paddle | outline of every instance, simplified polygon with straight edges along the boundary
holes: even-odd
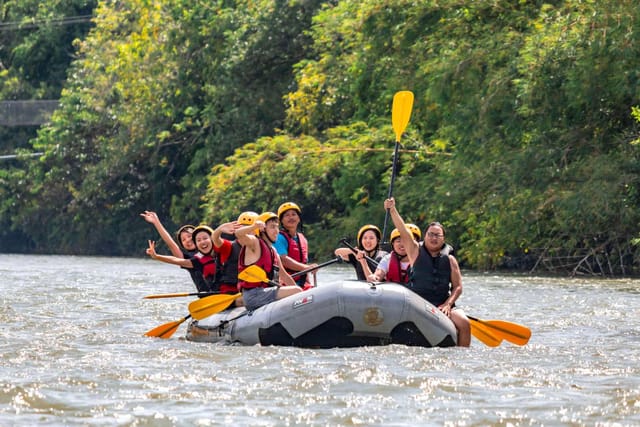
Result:
[[[180,320],[172,322],[167,323],[159,326],[145,333],[144,335],[150,337],[156,337],[166,339],[170,338],[177,330],[180,325],[191,317],[191,315],[188,315]]]
[[[342,262],[342,258],[338,256],[339,257],[329,260],[310,268],[296,272],[296,273],[291,274],[292,278],[295,278],[308,273],[316,270],[325,266],[333,264]]]
[[[474,337],[488,346],[493,347],[499,346],[503,339],[519,345],[525,345],[528,341],[532,332],[524,326],[509,322],[498,320],[493,320],[485,321],[466,315],[470,319],[471,327],[471,332]],[[353,251],[356,252],[356,250],[345,238],[340,241]],[[366,259],[377,266],[378,262],[366,256]]]
[[[500,345],[503,340],[497,337],[483,325],[475,322],[470,322],[471,331],[472,335],[477,339],[485,344],[490,347],[496,347]]]
[[[525,326],[510,322],[499,320],[483,320],[467,315],[471,322],[472,333],[474,329],[474,323],[476,329],[480,325],[490,332],[493,335],[497,338],[504,339],[514,344],[522,346],[527,344],[531,335],[531,330]]]
[[[357,249],[350,244],[345,237],[340,242],[342,243],[349,248],[352,252],[357,253]],[[376,266],[379,264],[376,260],[366,255],[365,254],[365,259],[371,263]]]
[[[214,295],[197,300],[194,301],[189,304],[189,311],[191,316],[196,320],[200,320],[222,311],[231,305],[237,298],[241,297],[242,293],[237,293],[235,294],[222,294]]]
[[[270,284],[272,286],[280,286],[279,284],[269,279],[265,270],[260,267],[256,265],[250,265],[238,274],[238,279],[243,281],[252,282],[261,282]]]
[[[396,138],[390,184],[387,199],[392,197],[394,183],[397,172],[398,153],[401,137],[408,124],[412,109],[414,97],[413,93],[410,91],[399,91],[394,94],[392,106],[392,126],[394,130]],[[382,241],[385,242],[387,224],[389,215],[389,211],[387,208],[382,235]]]
[[[147,299],[170,298],[176,297],[193,296],[203,297],[218,294],[218,292],[195,292],[193,293],[175,293],[163,294],[149,295],[142,298]]]
[[[163,294],[149,295],[142,298],[147,299],[151,299],[170,298],[177,297],[194,296],[203,297],[220,294],[218,292],[195,292],[193,293],[173,293]],[[294,273],[292,276],[294,278],[307,273],[315,270],[330,264],[342,262],[342,257],[338,257],[330,260],[320,264],[315,267]]]

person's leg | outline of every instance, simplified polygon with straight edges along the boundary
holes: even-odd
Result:
[[[457,330],[458,336],[458,341],[457,345],[466,347],[470,346],[471,338],[471,332],[469,320],[461,309],[453,309],[450,314],[450,317],[454,324]]]

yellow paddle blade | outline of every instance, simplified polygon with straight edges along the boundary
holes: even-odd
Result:
[[[189,318],[192,317],[189,315],[178,321],[170,322],[159,326],[149,331],[143,335],[151,337],[156,337],[166,339],[170,338],[177,330],[179,326]]]
[[[485,320],[482,324],[489,326],[493,334],[517,345],[526,345],[531,337],[531,330],[525,326],[514,323],[501,320]]]
[[[474,337],[486,345],[490,347],[496,347],[501,344],[502,340],[498,338],[489,331],[485,326],[478,322],[471,322],[471,332]]]
[[[240,293],[231,295],[227,294],[214,295],[194,301],[189,304],[189,311],[191,316],[196,320],[200,320],[222,311],[231,305],[237,298],[241,297]]]
[[[266,272],[260,267],[256,265],[250,265],[238,274],[238,279],[243,281],[254,282],[260,282],[269,283],[270,281],[267,276]]]
[[[517,345],[526,345],[531,337],[531,330],[525,326],[514,323],[501,320],[485,320],[474,318],[470,316],[466,316],[473,322],[478,322],[487,328],[492,334],[498,338],[501,338]]]
[[[399,91],[394,95],[392,107],[392,124],[396,137],[396,142],[400,142],[401,136],[408,125],[412,109],[414,97],[413,93],[410,91]]]

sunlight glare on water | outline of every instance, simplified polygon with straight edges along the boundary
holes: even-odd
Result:
[[[399,345],[326,350],[194,343],[184,340],[186,321],[170,340],[143,337],[144,331],[187,316],[189,298],[146,300],[141,297],[151,294],[194,291],[186,271],[144,259],[47,256],[0,255],[0,319],[3,323],[0,362],[3,380],[0,396],[0,425],[104,426],[245,425],[270,426],[292,425],[347,426],[393,425],[476,426],[497,425],[640,426],[640,280],[568,279],[464,272],[464,292],[458,304],[470,315],[485,319],[501,319],[525,325],[534,332],[529,343],[521,347],[505,342],[493,349],[474,339],[470,348],[418,348]],[[354,272],[346,265],[324,267],[318,274],[319,284],[354,278]]]

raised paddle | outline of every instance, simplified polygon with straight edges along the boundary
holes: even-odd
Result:
[[[167,323],[159,326],[148,331],[143,335],[150,337],[156,337],[166,339],[170,338],[177,330],[180,325],[191,317],[191,315],[188,315],[183,318],[177,321]]]
[[[410,91],[399,91],[394,94],[392,106],[392,125],[396,137],[390,184],[387,199],[392,197],[394,183],[397,172],[397,167],[399,147],[402,135],[407,127],[411,115],[414,97],[413,93]],[[384,242],[386,237],[386,231],[389,214],[389,210],[387,209],[385,216],[382,238],[382,242]]]
[[[476,328],[480,325],[489,331],[494,336],[508,341],[514,344],[522,346],[527,344],[531,336],[531,330],[525,326],[514,323],[501,320],[483,320],[467,315],[471,322],[473,332],[475,323]]]
[[[214,295],[197,300],[194,301],[189,304],[189,311],[191,316],[196,320],[200,320],[222,311],[231,305],[237,298],[241,297],[240,292],[235,294],[222,294]]]

